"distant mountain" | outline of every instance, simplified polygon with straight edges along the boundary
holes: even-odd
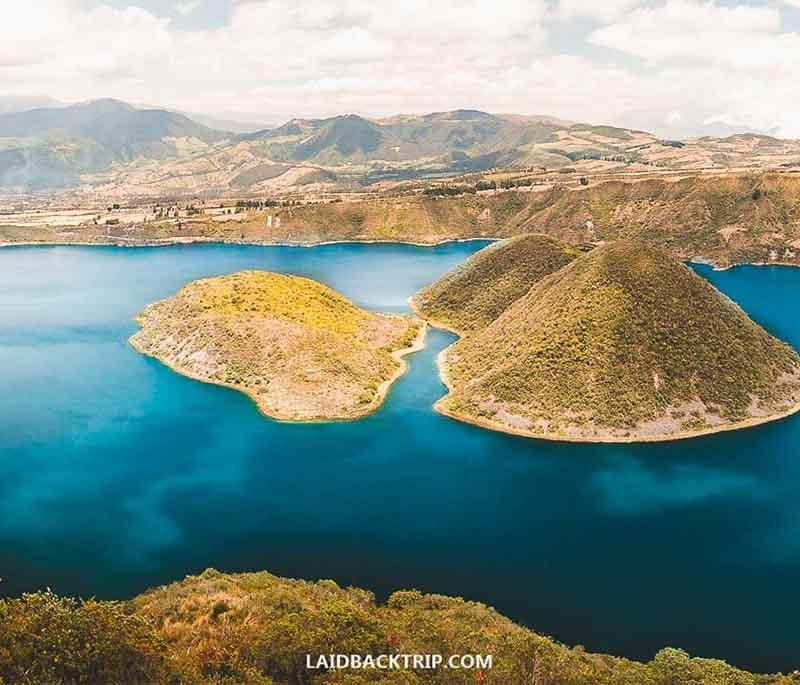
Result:
[[[140,109],[116,100],[105,99],[59,108],[42,108],[0,115],[0,186],[35,189],[73,185],[79,181],[82,174],[102,172],[115,163],[127,163],[139,159],[165,159],[200,150],[227,138],[230,134],[205,127],[180,114],[156,109]]]
[[[791,168],[800,165],[800,142],[746,134],[723,138],[706,137],[685,141],[664,139],[642,130],[564,121],[553,117],[487,113],[469,109],[376,119],[351,114],[321,119],[293,119],[278,127],[236,133],[207,126],[183,114],[162,109],[137,107],[115,100],[100,100],[78,105],[40,108],[0,115],[0,190],[35,190],[88,184],[115,195],[196,192],[200,188],[212,193],[239,192],[261,193],[313,185],[348,185],[504,169],[521,171],[542,170],[591,176],[621,171]]]
[[[331,167],[346,165],[368,177],[394,170],[414,168],[419,171],[457,172],[482,171],[497,167],[541,167],[556,169],[587,161],[601,163],[594,166],[639,164],[643,166],[662,162],[665,155],[671,159],[688,157],[685,153],[675,154],[675,144],[647,132],[611,126],[576,123],[545,116],[497,115],[474,110],[456,110],[422,115],[401,115],[390,118],[371,120],[353,114],[325,119],[294,119],[279,127],[242,136],[240,140],[253,146],[255,152],[274,161],[311,163]],[[706,159],[691,161],[705,166]]]
[[[621,126],[649,131],[661,137],[672,139],[683,140],[705,137],[723,138],[732,135],[743,133],[769,134],[776,132],[746,126],[739,123],[730,121],[724,116],[720,116],[716,108],[706,107],[685,117],[679,110],[666,115],[662,109],[639,109],[620,113],[617,123]]]
[[[282,124],[284,120],[269,116],[264,116],[259,113],[233,111],[213,112],[208,112],[189,110],[173,107],[156,105],[145,102],[128,103],[140,110],[162,110],[182,115],[201,125],[215,130],[238,134],[251,133],[277,127]]]
[[[325,119],[295,119],[280,127],[244,136],[243,140],[261,143],[264,153],[272,159],[284,161],[301,161],[329,165],[344,163],[384,162],[388,165],[413,161],[456,169],[490,168],[501,158],[512,160],[525,155],[522,146],[556,140],[552,132],[558,128],[557,124],[542,121],[502,117],[474,110],[458,110],[418,116],[398,116],[381,120],[370,120],[353,114]]]
[[[347,115],[320,120],[293,120],[275,129],[257,132],[243,138],[250,141],[263,141],[267,150],[275,160],[296,161],[320,160],[334,163],[350,159],[362,160],[373,155],[384,143],[386,135],[379,125],[356,115]]]

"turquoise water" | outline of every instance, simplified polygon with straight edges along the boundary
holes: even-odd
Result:
[[[797,620],[800,610],[800,420],[795,418],[749,430],[659,446],[560,445],[497,434],[439,417],[429,407],[443,392],[434,367],[435,355],[454,338],[435,330],[378,413],[355,423],[288,426],[263,419],[244,395],[189,380],[134,352],[125,342],[135,328],[131,318],[146,303],[171,294],[190,279],[249,268],[281,270],[322,280],[370,309],[403,311],[408,296],[482,245],[466,243],[429,248],[393,245],[333,245],[310,249],[215,246],[152,248],[17,248],[0,250],[0,572],[6,595],[48,586],[59,592],[122,598],[211,566],[229,571],[266,569],[284,576],[332,579],[369,588],[382,597],[394,589],[412,587],[482,600],[518,620],[571,644],[643,658],[667,643],[745,666],[770,670],[800,667]],[[800,270],[754,267],[719,273],[696,267],[769,329],[800,348],[796,299],[800,289]]]

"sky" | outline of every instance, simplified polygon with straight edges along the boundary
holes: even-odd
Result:
[[[578,121],[632,126],[678,137],[723,129],[747,129],[800,139],[800,0],[402,0],[27,0],[6,11],[0,29],[0,94],[47,95],[70,103],[104,96],[192,112],[278,122],[294,117],[320,117],[351,112],[373,117],[468,108],[501,113],[545,114]]]

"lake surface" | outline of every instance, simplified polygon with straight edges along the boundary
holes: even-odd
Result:
[[[482,600],[515,619],[570,644],[646,659],[665,644],[761,670],[800,668],[800,418],[684,442],[635,446],[557,444],[506,436],[445,419],[429,408],[444,393],[434,367],[435,355],[455,338],[438,330],[430,333],[426,350],[412,357],[409,372],[394,385],[382,410],[353,423],[290,425],[265,420],[243,394],[185,379],[127,346],[136,311],[194,279],[253,267],[301,274],[323,281],[369,309],[403,312],[408,296],[483,245],[464,242],[429,248],[395,245],[333,245],[314,248],[210,246],[149,248],[13,248],[0,251],[0,586],[5,595],[40,588],[105,598],[126,597],[209,567],[230,571],[266,569],[283,576],[333,579],[371,589],[381,598],[394,589],[411,587]],[[771,331],[800,348],[800,269],[748,267],[722,272],[696,267]]]

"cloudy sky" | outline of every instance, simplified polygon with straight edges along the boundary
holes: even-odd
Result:
[[[596,123],[617,123],[679,136],[722,126],[772,132],[800,138],[800,0],[740,1],[712,0],[176,0],[25,0],[6,10],[0,29],[0,94],[46,94],[70,102],[103,96],[212,114],[246,113],[272,122],[295,116],[322,116],[350,112],[373,116],[463,108],[557,116]]]

